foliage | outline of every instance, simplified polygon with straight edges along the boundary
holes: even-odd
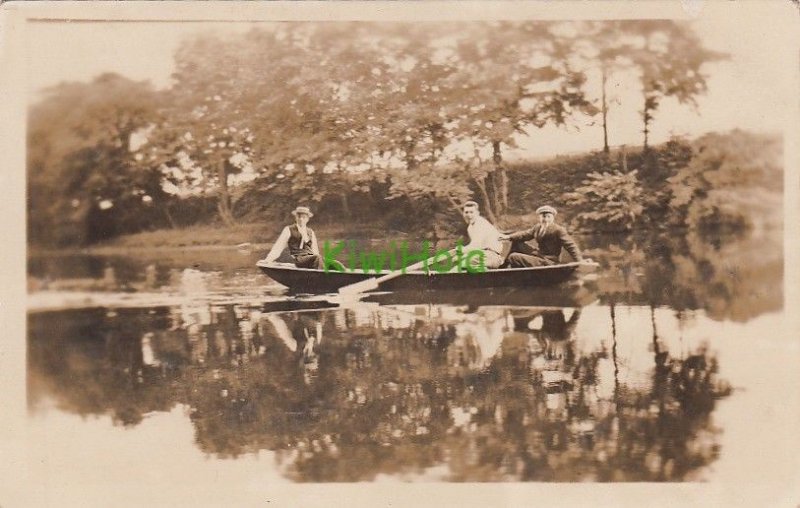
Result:
[[[670,213],[669,204],[669,192],[665,184],[666,179],[688,163],[691,156],[691,147],[688,142],[678,139],[674,139],[662,145],[654,147],[650,150],[619,148],[607,154],[600,152],[533,162],[522,161],[511,164],[509,172],[511,212],[517,214],[524,214],[547,202],[566,212],[566,217],[588,213],[604,213],[609,202],[591,195],[577,196],[573,199],[566,199],[565,195],[584,194],[579,188],[586,186],[587,177],[590,173],[617,175],[626,175],[634,170],[636,184],[623,190],[630,199],[636,199],[635,209],[644,208],[636,214],[638,219],[619,222],[607,222],[596,217],[590,220],[577,218],[576,224],[604,230],[618,230],[640,225],[665,223]],[[614,220],[621,220],[620,215]]]
[[[737,130],[726,134],[707,134],[693,144],[693,157],[689,163],[667,180],[671,194],[670,207],[678,213],[678,220],[690,228],[724,228],[739,229],[760,224],[781,223],[782,166],[781,162],[782,146],[779,138],[763,135],[756,135]]]
[[[637,176],[637,169],[626,173],[620,171],[606,172],[593,172],[588,174],[582,185],[573,191],[563,194],[566,203],[584,210],[577,218],[578,224],[594,227],[602,226],[625,230],[631,230],[644,211],[643,198],[643,189]]]
[[[649,148],[649,132],[657,110],[665,98],[673,98],[679,103],[696,107],[696,98],[707,91],[707,77],[702,71],[706,64],[726,58],[726,54],[715,52],[704,48],[698,36],[687,23],[664,20],[621,20],[617,21],[591,21],[575,23],[564,23],[561,29],[570,32],[577,32],[572,59],[576,61],[580,67],[600,74],[601,86],[599,101],[604,133],[604,152],[609,153],[607,113],[616,98],[608,93],[608,84],[616,74],[635,73],[641,84],[643,107],[641,111],[643,124],[644,148]]]
[[[469,140],[473,147],[477,166],[486,172],[478,177],[473,176],[473,181],[479,188],[484,207],[491,217],[501,218],[508,208],[508,182],[502,154],[502,146],[515,147],[517,135],[527,135],[530,129],[541,128],[547,125],[565,126],[571,123],[576,115],[583,114],[594,115],[597,110],[584,97],[585,75],[569,65],[569,57],[572,38],[553,31],[554,25],[543,23],[514,23],[508,22],[490,25],[490,36],[486,38],[485,27],[472,27],[472,33],[463,30],[457,44],[458,72],[453,76],[449,101],[455,102],[458,113],[454,135],[456,139]],[[491,154],[491,164],[482,160],[481,152]]]
[[[703,47],[697,34],[686,24],[662,20],[630,21],[625,23],[626,30],[633,35],[628,53],[633,64],[638,70],[642,86],[643,102],[642,116],[643,122],[644,148],[648,149],[649,129],[655,114],[663,99],[669,97],[676,99],[681,104],[688,104],[696,108],[696,97],[707,91],[707,78],[702,72],[702,67],[710,62],[727,58],[726,54],[711,51]]]
[[[445,24],[435,31],[429,27],[395,23],[368,25],[362,23],[288,24],[272,26],[223,40],[211,35],[186,41],[176,54],[177,71],[161,128],[151,136],[153,146],[160,148],[164,163],[176,168],[179,153],[190,159],[182,171],[199,166],[225,204],[228,169],[225,164],[235,155],[285,198],[300,196],[315,203],[354,188],[365,189],[364,180],[380,179],[392,171],[398,189],[411,185],[424,173],[438,179],[427,188],[453,187],[452,192],[432,193],[425,198],[440,200],[463,196],[469,181],[485,190],[484,208],[503,214],[508,205],[506,176],[502,160],[502,145],[514,146],[514,136],[524,134],[526,128],[568,124],[573,114],[593,112],[583,97],[584,76],[567,65],[568,42],[549,32],[547,24],[525,23]],[[477,174],[451,174],[453,164],[470,157],[491,157],[492,164],[476,163]],[[323,173],[338,173],[337,185],[329,188],[318,185]]]
[[[44,98],[30,110],[28,129],[28,231],[31,242],[52,245],[89,243],[116,235],[166,225],[163,208],[169,200],[161,185],[163,176],[157,166],[134,147],[135,137],[148,127],[154,118],[158,98],[147,84],[135,82],[113,74],[103,74],[90,83],[64,83],[48,90]]]
[[[241,219],[255,220],[259,213],[282,217],[297,202],[324,208],[348,220],[356,202],[367,216],[384,218],[402,230],[445,220],[459,222],[455,212],[466,199],[478,200],[489,219],[503,224],[505,215],[528,210],[530,203],[547,199],[557,204],[565,188],[579,187],[590,172],[628,173],[634,167],[646,192],[642,206],[665,215],[671,197],[662,191],[664,179],[675,174],[688,157],[680,143],[652,153],[607,154],[548,162],[542,175],[519,172],[503,158],[506,150],[546,125],[573,128],[598,112],[587,89],[587,73],[599,65],[608,73],[639,69],[651,118],[664,96],[691,105],[706,86],[701,66],[720,56],[706,51],[687,25],[668,21],[589,23],[507,22],[427,24],[342,22],[269,24],[224,38],[210,33],[185,39],[176,52],[172,86],[156,93],[146,85],[108,75],[88,84],[63,84],[32,109],[29,152],[31,240],[86,243],[147,228],[188,225],[187,210],[197,210],[196,220],[208,221],[208,209],[194,205],[215,200],[217,218],[228,226]],[[630,228],[642,211],[621,212],[622,206],[640,197],[630,182],[620,203],[590,210],[604,215],[584,219],[593,223],[610,218],[612,226]],[[198,198],[191,206],[176,195]],[[57,238],[44,237],[48,228],[57,230]],[[529,178],[539,183],[530,189]]]

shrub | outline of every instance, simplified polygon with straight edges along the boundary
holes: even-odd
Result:
[[[708,134],[697,140],[693,148],[694,154],[690,162],[667,180],[671,196],[669,203],[670,208],[680,222],[692,229],[741,229],[753,225],[754,221],[771,222],[780,219],[782,185],[781,142],[779,138],[752,134],[737,130],[726,134]]]
[[[575,220],[579,226],[586,226],[606,230],[631,230],[644,211],[643,198],[643,190],[638,178],[636,169],[627,173],[616,170],[612,172],[595,172],[589,173],[580,186],[572,192],[564,193],[563,198],[567,204],[573,206],[580,211]]]

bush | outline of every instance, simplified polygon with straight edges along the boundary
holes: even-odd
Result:
[[[568,205],[573,206],[580,211],[575,220],[579,226],[588,226],[596,229],[615,230],[631,230],[645,210],[643,202],[643,190],[638,178],[636,170],[625,173],[617,170],[612,172],[591,172],[575,191],[563,194],[563,198]]]
[[[671,197],[669,204],[678,221],[693,229],[725,229],[734,230],[752,226],[756,221],[766,223],[780,220],[782,199],[782,148],[780,138],[752,134],[737,130],[724,134],[708,134],[697,140],[693,146],[694,155],[689,163],[667,179]]]

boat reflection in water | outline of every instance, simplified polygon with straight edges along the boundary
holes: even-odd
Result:
[[[109,414],[118,425],[135,426],[146,414],[184,404],[193,424],[196,444],[206,453],[225,458],[266,449],[275,452],[275,468],[294,481],[359,481],[384,476],[412,479],[459,481],[675,481],[695,478],[717,455],[718,435],[710,419],[716,400],[730,390],[716,375],[716,359],[701,342],[689,343],[673,333],[682,318],[671,311],[643,306],[599,306],[591,292],[581,288],[564,291],[482,294],[458,292],[421,295],[379,294],[351,304],[297,299],[261,305],[190,303],[184,306],[117,310],[89,309],[29,314],[29,398],[33,410],[43,399],[54,399],[60,409],[80,414]]]

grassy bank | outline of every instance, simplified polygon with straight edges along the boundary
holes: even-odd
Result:
[[[596,152],[532,161],[518,161],[507,164],[508,208],[495,224],[505,231],[529,227],[537,221],[535,209],[545,203],[558,208],[558,222],[567,225],[572,233],[631,233],[672,227],[740,229],[780,226],[782,214],[781,138],[736,131],[724,134],[710,134],[691,142],[676,139],[645,152],[639,149],[614,149],[608,154]],[[228,228],[217,221],[213,197],[188,198],[173,205],[170,224],[194,224],[124,235],[86,247],[79,246],[92,224],[74,224],[74,251],[106,253],[140,249],[230,249],[245,244],[261,249],[271,246],[283,226],[292,220],[287,207],[298,201],[270,188],[261,191],[256,185],[239,197],[234,206],[238,223]],[[410,244],[432,239],[444,244],[466,234],[466,228],[452,202],[426,195],[421,198],[391,198],[389,182],[376,181],[345,196],[329,193],[312,204],[316,214],[311,224],[321,240],[407,240]],[[334,174],[316,183],[319,188],[338,183]],[[154,221],[147,226],[158,227]]]
[[[229,226],[220,224],[198,225],[183,228],[165,229],[122,236],[86,249],[92,252],[107,252],[123,250],[154,249],[234,248],[243,244],[249,244],[251,248],[268,249],[276,239],[285,223],[245,223]],[[321,223],[319,224],[310,224],[320,238],[336,240],[350,237],[357,233],[360,237],[379,238],[387,234],[381,225],[357,223]]]
[[[122,236],[111,241],[78,250],[82,252],[102,254],[111,254],[142,250],[187,250],[212,249],[234,249],[244,247],[266,252],[274,242],[284,224],[244,223],[229,227],[220,224],[200,225],[183,228],[167,229]],[[379,243],[406,240],[416,245],[426,239],[426,231],[400,231],[388,229],[384,224],[364,224],[359,222],[311,224],[321,241],[358,240],[373,240]],[[534,213],[505,216],[499,227],[505,230],[515,230],[531,226],[537,219]],[[456,240],[440,239],[443,243]]]
[[[195,225],[183,228],[167,229],[143,232],[119,237],[107,242],[98,245],[93,249],[114,248],[180,248],[206,246],[228,247],[246,243],[260,244],[273,241],[270,237],[270,229],[268,225],[260,224],[238,224],[229,227],[221,225],[209,224],[211,225]]]

